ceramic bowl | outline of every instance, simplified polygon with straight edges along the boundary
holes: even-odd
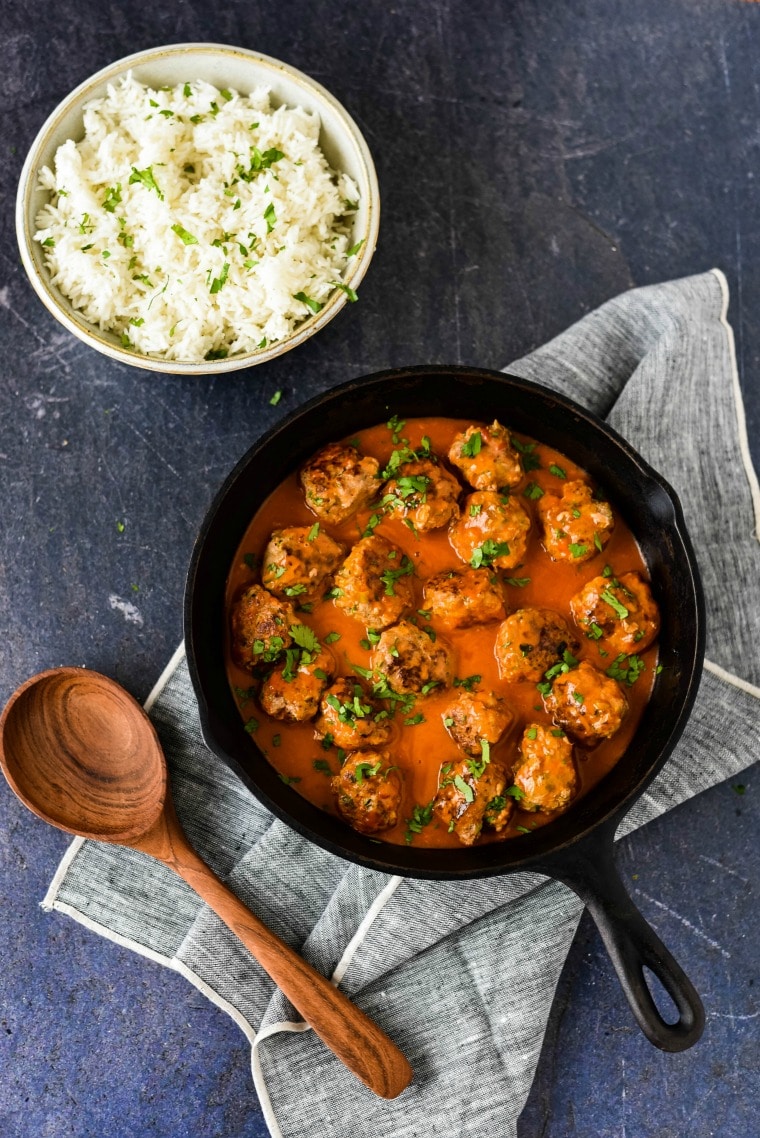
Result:
[[[352,244],[364,242],[344,273],[343,282],[355,291],[365,274],[375,250],[379,223],[379,191],[372,156],[359,128],[340,103],[319,83],[287,64],[265,55],[236,47],[207,43],[187,43],[153,48],[124,57],[85,80],[60,103],[45,122],[34,141],[22,169],[16,204],[16,227],[22,262],[36,293],[55,318],[88,345],[118,361],[149,370],[187,375],[216,374],[264,363],[298,346],[325,326],[347,304],[347,293],[336,288],[320,311],[301,322],[289,337],[260,350],[221,359],[196,362],[181,362],[123,347],[117,334],[103,332],[85,319],[52,283],[40,243],[34,240],[37,214],[49,196],[39,185],[39,170],[44,166],[52,167],[57,148],[68,139],[80,140],[83,135],[83,106],[104,94],[107,87],[131,71],[135,79],[152,87],[173,86],[188,80],[203,80],[220,88],[234,89],[246,94],[257,86],[269,87],[272,105],[300,106],[321,117],[320,146],[331,168],[348,174],[359,188],[359,208],[353,218]]]

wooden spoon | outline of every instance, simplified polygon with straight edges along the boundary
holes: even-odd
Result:
[[[182,877],[231,929],[334,1054],[378,1096],[395,1098],[410,1082],[413,1072],[404,1055],[368,1017],[255,917],[198,856],[185,837],[170,798],[165,759],[155,729],[141,706],[119,684],[96,672],[77,668],[58,668],[31,677],[11,697],[0,718],[0,765],[13,791],[30,810],[51,825],[83,837],[127,846],[151,855]]]

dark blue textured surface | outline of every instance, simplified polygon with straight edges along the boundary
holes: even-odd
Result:
[[[760,463],[760,5],[733,0],[510,0],[363,3],[239,0],[214,5],[193,0],[40,3],[0,0],[0,369],[0,608],[0,701],[29,673],[60,663],[81,663],[118,677],[138,698],[146,695],[181,637],[181,597],[193,536],[219,481],[258,434],[297,402],[351,376],[393,365],[433,361],[503,367],[621,289],[720,266],[727,272],[753,454]],[[316,338],[278,362],[211,382],[140,373],[93,354],[56,324],[34,296],[19,264],[13,231],[13,205],[20,166],[35,133],[57,101],[91,72],[130,51],[162,43],[203,39],[240,44],[284,59],[323,81],[357,118],[375,154],[383,199],[380,245],[360,297]],[[640,905],[703,993],[710,1021],[702,1043],[682,1056],[662,1056],[635,1030],[597,935],[585,920],[565,970],[531,1098],[521,1123],[521,1138],[752,1137],[759,1132],[758,880],[760,873],[760,783],[756,769],[743,776],[744,796],[724,784],[629,839],[621,860]],[[248,1048],[237,1027],[177,976],[38,907],[67,840],[36,821],[0,790],[0,1133],[10,1136],[257,1136],[266,1133],[250,1079]],[[142,623],[126,622],[118,598],[136,604]],[[285,395],[275,411],[268,398],[280,388]]]

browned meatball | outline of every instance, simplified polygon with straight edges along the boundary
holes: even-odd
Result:
[[[648,585],[638,572],[629,572],[619,578],[599,576],[588,582],[581,591],[571,599],[570,606],[576,621],[591,639],[604,641],[604,648],[616,654],[642,651],[652,643],[658,634],[660,623],[659,611]]]
[[[442,572],[430,578],[424,586],[424,608],[430,611],[431,619],[450,629],[465,628],[502,619],[506,615],[501,584],[493,573],[487,570],[467,568],[462,570]]]
[[[236,600],[231,613],[231,650],[237,665],[251,672],[260,664],[274,661],[292,642],[290,631],[292,625],[299,623],[292,604],[275,597],[260,585],[254,584],[247,587]]]
[[[560,728],[550,728],[533,722],[526,727],[520,745],[520,760],[513,774],[514,784],[522,793],[519,799],[520,810],[550,812],[565,809],[577,792],[578,780],[573,758],[573,745]]]
[[[499,626],[494,649],[501,678],[508,682],[537,682],[541,680],[546,670],[553,666],[565,651],[575,654],[580,646],[575,634],[562,616],[553,610],[537,608],[524,608],[513,613]]]
[[[451,650],[448,644],[439,637],[434,640],[424,631],[405,619],[384,631],[377,642],[372,658],[374,671],[383,673],[392,689],[399,694],[426,694],[435,688],[439,690],[450,685],[452,671]]]
[[[294,597],[301,596],[305,599],[314,598],[323,592],[326,584],[341,562],[345,548],[319,529],[319,522],[310,527],[291,527],[273,532],[263,555],[262,582],[272,593],[281,597]]]
[[[349,756],[338,775],[331,779],[331,789],[335,796],[338,810],[345,820],[356,830],[362,833],[371,834],[385,830],[397,824],[402,792],[402,783],[398,768],[393,764],[389,751],[360,750]]]
[[[443,713],[443,721],[450,735],[459,748],[469,755],[478,757],[481,753],[483,738],[490,745],[497,743],[513,721],[513,715],[503,698],[495,693],[487,692],[480,693],[461,690],[454,700],[450,702]]]
[[[603,739],[611,737],[619,728],[628,707],[627,699],[617,682],[603,673],[586,661],[582,661],[577,667],[559,675],[553,682],[551,690],[544,698],[545,705],[555,722],[581,743],[591,746]]]
[[[328,739],[338,748],[351,751],[361,747],[385,746],[393,733],[393,724],[388,712],[369,696],[361,685],[353,679],[343,677],[336,680],[323,694],[320,703],[320,713],[315,725],[315,736],[320,739]]]
[[[484,823],[498,833],[506,828],[514,808],[513,799],[503,793],[508,785],[507,773],[498,762],[476,763],[472,760],[463,760],[456,763],[446,763],[441,769],[440,785],[433,802],[433,814],[450,832],[454,832],[463,844],[469,846],[474,844],[481,834]]]
[[[432,459],[423,459],[402,464],[398,472],[385,486],[381,501],[387,512],[399,514],[410,521],[416,530],[424,532],[443,527],[459,514],[458,500],[461,490],[460,484],[454,476]]]
[[[318,713],[320,698],[335,671],[335,662],[331,653],[324,648],[315,653],[291,648],[286,654],[289,659],[276,667],[263,682],[259,695],[261,705],[266,714],[275,719],[296,722],[302,722],[313,718]]]
[[[614,526],[613,512],[608,502],[594,497],[590,485],[580,480],[567,482],[562,489],[562,494],[547,493],[536,502],[537,508],[543,527],[543,544],[552,559],[582,562],[592,558],[603,549],[610,537]]]
[[[477,490],[497,490],[503,487],[515,487],[520,481],[523,473],[518,452],[511,443],[509,432],[495,420],[490,427],[471,426],[455,437],[448,454],[450,462],[459,468],[468,482]]]
[[[332,442],[318,452],[300,471],[300,481],[305,493],[307,505],[317,517],[333,524],[341,523],[365,506],[376,496],[379,486],[379,464],[376,459],[362,455],[356,447]]]
[[[411,607],[414,597],[412,580],[413,564],[400,548],[378,535],[372,535],[361,539],[355,544],[334,579],[335,603],[341,610],[363,623],[368,628],[381,629],[397,621],[406,608]]]
[[[459,520],[452,525],[449,532],[450,542],[458,556],[475,568],[486,566],[508,569],[517,566],[525,556],[530,525],[530,518],[517,500],[493,491],[477,491],[466,498]]]

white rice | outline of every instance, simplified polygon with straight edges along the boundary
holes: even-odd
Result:
[[[171,89],[151,90],[129,75],[85,106],[83,141],[67,140],[55,153],[54,169],[42,168],[39,181],[52,197],[38,214],[36,239],[42,244],[53,283],[94,326],[119,335],[125,347],[179,361],[195,362],[262,349],[291,335],[296,327],[321,307],[337,287],[351,255],[351,225],[358,198],[357,187],[346,174],[332,171],[319,147],[319,118],[302,108],[271,107],[267,88],[258,88],[247,96],[195,80]]]

